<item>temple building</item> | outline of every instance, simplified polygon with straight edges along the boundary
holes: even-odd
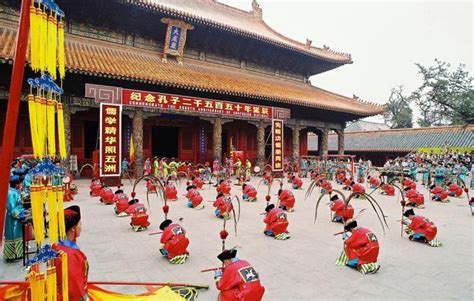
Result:
[[[132,136],[135,147],[136,163],[139,168],[146,157],[173,157],[194,162],[205,162],[228,155],[231,150],[241,150],[253,163],[265,164],[271,152],[268,136],[271,130],[272,118],[284,120],[284,156],[290,161],[308,153],[307,140],[308,132],[317,135],[319,156],[328,154],[328,133],[337,132],[337,153],[344,153],[344,129],[347,122],[382,113],[383,107],[362,100],[355,96],[347,97],[311,85],[310,77],[353,62],[350,54],[335,51],[326,46],[314,47],[311,40],[301,43],[278,33],[264,22],[259,4],[254,0],[251,11],[244,11],[213,0],[77,0],[57,1],[66,14],[66,78],[64,82],[65,123],[68,154],[76,155],[80,165],[91,162],[93,150],[98,149],[99,103],[103,102],[123,104],[122,124],[123,156],[128,156]],[[14,56],[20,4],[20,0],[1,0],[0,5],[0,84],[0,128],[3,129],[8,95],[9,80]],[[15,146],[15,155],[32,153],[27,114],[27,102],[22,102]],[[25,78],[32,76],[30,66],[26,66]],[[24,95],[28,94],[28,85],[24,84]]]

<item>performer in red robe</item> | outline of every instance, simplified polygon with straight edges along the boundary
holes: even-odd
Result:
[[[446,203],[451,201],[448,198],[449,194],[447,190],[446,192],[442,187],[433,185],[429,188],[431,189],[430,192],[432,195],[432,200],[435,201]]]
[[[242,188],[243,194],[243,200],[250,201],[248,202],[253,202],[257,201],[257,191],[252,185],[248,184],[243,184]]]
[[[448,184],[449,196],[456,197],[460,197],[463,193],[463,188],[454,183],[450,183],[450,181]]]
[[[408,199],[408,203],[407,201],[406,206],[418,207],[419,208],[424,208],[424,198],[423,194],[414,189],[408,188],[406,189],[410,189],[406,192],[406,196]]]
[[[167,181],[166,183],[165,190],[165,194],[168,202],[169,201],[175,201],[178,199],[177,192],[178,194],[176,187],[169,181]]]
[[[90,187],[90,196],[95,197],[100,196],[100,195],[102,188],[102,184],[100,180],[101,179],[94,179],[91,184]]]
[[[353,182],[352,178],[346,178],[344,181],[343,186],[344,184],[343,189],[344,190],[350,190],[352,189],[351,185]]]
[[[353,193],[365,193],[365,189],[362,185],[358,183],[352,182],[351,184]],[[356,197],[357,199],[357,196]]]
[[[191,179],[193,184],[199,189],[203,189],[202,188],[204,184],[204,181],[199,177],[197,177],[193,176]]]
[[[342,223],[347,221],[353,218],[354,212],[353,208],[349,203],[346,210],[345,206],[345,202],[342,200],[336,195],[335,195],[331,197],[330,209],[334,213],[332,221]]]
[[[216,189],[217,193],[221,192],[225,195],[230,195],[231,188],[227,181],[225,180],[220,180],[219,184]]]
[[[279,204],[282,209],[287,211],[289,212],[294,212],[295,198],[293,194],[290,190],[284,190],[280,189],[278,192]]]
[[[187,248],[189,244],[189,239],[185,236],[186,232],[183,227],[178,224],[173,224],[171,220],[167,219],[160,224],[160,228],[163,232],[160,241],[162,245],[160,249],[161,254],[167,257],[171,263],[178,264],[184,263],[189,255]]]
[[[223,301],[258,301],[262,300],[265,290],[265,288],[261,285],[258,273],[255,270],[247,261],[236,258],[237,250],[233,249],[229,250],[224,250],[217,258],[223,262],[223,270],[216,271],[214,277],[216,281],[216,287],[220,292],[218,300]]]
[[[263,181],[265,185],[267,185],[271,184],[273,180],[273,176],[272,176],[271,172],[266,172],[264,175],[264,181]]]
[[[406,178],[402,181],[402,185],[405,190],[407,188],[416,189],[416,183],[412,180],[408,178]]]
[[[413,241],[417,241],[425,243],[429,243],[433,241],[436,237],[437,231],[437,227],[428,218],[418,215],[416,215],[413,209],[408,209],[410,210],[405,211],[404,216],[408,218],[408,220],[404,220],[404,222],[408,227],[406,233],[410,234],[409,239]]]
[[[381,190],[382,188],[381,194],[384,194],[390,196],[395,196],[395,189],[393,185],[387,184],[386,184],[382,182]]]
[[[130,200],[129,202],[128,198],[121,198],[115,203],[115,207],[114,210],[116,215],[120,217],[127,216],[128,216],[128,213],[126,211],[129,206],[130,206],[129,203],[131,201],[136,201],[134,200]]]
[[[345,226],[345,231],[351,232],[351,236],[344,241],[344,252],[347,259],[346,265],[359,271],[364,274],[369,273],[376,273],[380,267],[377,262],[379,251],[379,244],[376,236],[369,229],[358,226],[356,221],[353,221]]]
[[[326,180],[322,180],[321,183],[321,193],[325,193],[330,194],[333,192],[332,184],[328,181]]]
[[[157,186],[156,184],[152,184],[151,181],[147,180],[146,183],[147,192],[156,192]]]
[[[281,208],[275,208],[275,204],[270,204],[265,208],[266,214],[264,221],[266,225],[264,232],[265,235],[274,237],[276,239],[280,240],[284,240],[290,238],[290,235],[287,229],[289,224],[286,214]]]
[[[103,187],[101,190],[100,197],[100,202],[101,202],[107,205],[114,204],[114,194],[111,188],[107,187]]]
[[[131,222],[130,224],[132,228],[135,232],[139,232],[147,229],[150,224],[148,220],[149,216],[148,216],[146,208],[143,206],[139,207],[135,207],[135,209],[132,214],[131,218]]]
[[[86,255],[80,250],[76,242],[81,233],[82,226],[81,219],[80,207],[76,205],[66,208],[64,211],[65,225],[67,235],[67,239],[53,245],[52,248],[57,251],[63,252],[67,254],[68,278],[68,294],[69,300],[87,300],[88,298],[87,292],[88,270],[88,264]],[[59,301],[63,301],[62,292],[62,266],[61,257],[55,258],[55,264],[57,272],[57,284],[58,292],[57,296]]]
[[[299,177],[295,175],[295,176],[292,177],[292,185],[293,189],[301,189],[303,184],[303,182],[300,177]]]
[[[225,197],[223,193],[219,193],[216,198],[216,199],[213,204],[214,207],[216,207],[215,211],[215,215],[220,218],[226,219],[230,219],[230,214],[233,208],[233,206],[231,202],[226,201]]]
[[[138,199],[133,199],[128,202],[128,206],[129,205],[125,210],[125,212],[126,216],[131,215],[139,208],[144,208],[144,205],[140,203]]]
[[[371,190],[372,189],[374,189],[380,186],[380,180],[377,178],[369,176],[368,178]]]
[[[202,209],[204,208],[204,205],[202,204],[203,198],[200,194],[196,187],[197,186],[192,185],[187,187],[187,191],[186,197],[188,198],[188,202],[187,205],[189,208]]]

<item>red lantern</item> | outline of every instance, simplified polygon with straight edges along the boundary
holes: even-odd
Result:
[[[406,206],[406,201],[401,200],[403,201],[400,202],[403,207]]]
[[[265,197],[267,202],[269,202],[271,200],[271,196],[270,195],[266,195],[266,197]]]
[[[134,198],[135,198],[136,194],[134,191],[132,192],[131,193],[131,197]]]
[[[469,192],[469,189],[468,188],[464,188],[464,192],[467,193]]]
[[[166,205],[162,207],[163,212],[166,214],[169,212],[169,207],[170,206]]]

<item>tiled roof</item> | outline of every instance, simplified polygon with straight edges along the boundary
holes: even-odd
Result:
[[[345,64],[352,63],[351,55],[344,53],[334,51],[326,47],[320,48],[312,46],[306,46],[306,44],[291,39],[282,35],[274,30],[263,21],[261,17],[255,15],[252,11],[248,12],[213,0],[126,0],[126,2],[152,10],[177,15],[194,23],[198,23],[224,30],[266,42],[323,59],[331,62]]]
[[[390,129],[391,128],[387,125],[383,123],[379,123],[366,121],[362,120],[357,120],[359,121],[353,122],[346,127],[345,130],[346,133],[353,132],[371,131],[386,130]]]
[[[343,112],[354,114],[362,117],[379,114],[383,111],[382,107],[332,93],[305,83],[287,80],[235,68],[189,59],[184,59],[184,65],[179,65],[170,60],[166,63],[161,62],[161,55],[155,52],[69,35],[66,35],[66,63],[67,71],[89,75],[118,78],[119,79],[171,86],[181,88],[259,99]],[[14,56],[16,30],[0,25],[0,59],[11,61]]]
[[[344,137],[345,151],[361,151],[365,152],[369,151],[380,152],[408,152],[415,151],[419,148],[450,147],[474,147],[474,125],[469,125],[465,127],[459,126],[452,126],[425,128],[398,129],[345,133]],[[312,135],[308,137],[308,150],[317,150],[317,136]],[[338,138],[336,134],[331,134],[329,137],[329,150],[337,150],[337,142]]]

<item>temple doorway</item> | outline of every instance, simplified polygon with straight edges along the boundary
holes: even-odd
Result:
[[[99,146],[98,142],[99,138],[99,131],[98,133],[99,127],[99,122],[88,121],[84,123],[84,143],[84,158],[88,159],[92,159],[92,154],[94,150],[98,149]]]
[[[152,126],[152,155],[160,158],[164,157],[171,158],[178,158],[178,150],[179,128],[170,126]]]

